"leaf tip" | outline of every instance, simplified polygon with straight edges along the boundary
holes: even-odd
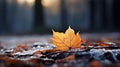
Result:
[[[52,28],[52,32],[54,33],[55,32]]]
[[[71,27],[70,25],[68,29],[71,29]]]
[[[79,31],[75,34],[79,35],[80,31]]]

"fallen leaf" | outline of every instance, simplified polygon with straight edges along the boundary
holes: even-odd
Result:
[[[38,50],[33,53],[35,54],[41,54],[41,52],[42,51]]]
[[[100,64],[100,62],[96,60],[94,60],[90,63],[91,65],[91,67],[101,67]]]
[[[53,39],[52,37],[53,44],[57,46],[56,50],[64,51],[68,51],[69,49],[78,48],[81,46],[82,42],[81,38],[79,34],[79,32],[75,34],[74,30],[69,27],[66,31],[65,33],[59,32],[55,32],[53,29]]]
[[[109,44],[101,43],[100,46],[107,47],[109,46]]]
[[[24,44],[20,44],[15,48],[15,52],[22,52],[22,51],[30,48],[30,46]]]

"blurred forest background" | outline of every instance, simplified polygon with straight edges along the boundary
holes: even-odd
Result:
[[[120,0],[0,0],[0,34],[23,34],[27,33],[28,34],[35,33],[39,33],[41,34],[46,33],[50,33],[52,29],[59,31],[63,31],[65,30],[70,26],[76,30],[78,30],[82,32],[120,32]]]

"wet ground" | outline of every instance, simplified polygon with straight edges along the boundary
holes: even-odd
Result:
[[[71,50],[67,52],[60,52],[42,53],[37,50],[42,50],[45,48],[46,50],[46,46],[48,48],[53,48],[53,44],[52,46],[47,46],[51,44],[52,44],[51,37],[52,39],[52,35],[22,35],[16,36],[0,36],[0,43],[1,49],[0,54],[4,54],[2,55],[0,55],[0,66],[2,63],[5,67],[5,64],[9,66],[6,67],[13,66],[11,65],[17,65],[16,67],[19,67],[19,64],[17,64],[18,63],[24,64],[29,66],[23,66],[26,67],[72,67],[74,64],[74,67],[107,67],[105,66],[114,67],[114,66],[119,67],[120,65],[120,33],[102,33],[98,34],[96,33],[92,33],[90,34],[81,34],[82,39],[84,40],[83,47],[89,45],[87,48],[88,49],[79,49]],[[22,46],[22,47],[26,47],[22,49],[24,50],[15,51],[19,48],[15,49],[21,44],[28,45],[31,47]],[[6,48],[7,49],[2,49],[2,47]],[[8,58],[8,59],[7,61],[6,58]],[[14,59],[9,59],[11,58],[13,58]],[[15,63],[14,61],[16,61],[16,63],[16,64]],[[108,47],[105,46],[107,45]],[[16,59],[18,60],[14,60],[15,59]],[[20,45],[19,47],[21,47]],[[43,49],[41,49],[42,47]],[[11,57],[9,58],[7,57]],[[100,46],[102,47],[99,47]],[[4,60],[6,61],[3,61]]]
[[[13,36],[7,35],[8,36],[3,35],[5,36],[0,36],[0,45],[3,45],[4,47],[11,48],[15,47],[17,45],[22,43],[27,44],[33,44],[34,42],[38,42],[47,43],[45,42],[51,43],[51,41],[52,35],[17,35],[15,36],[11,35]],[[80,34],[83,40],[88,41],[93,41],[91,40],[96,41],[112,41],[110,40],[115,41],[120,39],[120,33],[112,32],[114,33],[98,33],[100,34],[96,33],[92,33],[88,34],[90,33],[86,34],[88,33],[82,34]]]

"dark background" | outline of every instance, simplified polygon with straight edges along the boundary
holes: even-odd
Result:
[[[54,29],[58,31],[63,31],[65,30],[70,26],[76,30],[78,30],[82,32],[120,32],[120,0],[0,0],[0,34],[44,34],[51,33],[51,30]]]

